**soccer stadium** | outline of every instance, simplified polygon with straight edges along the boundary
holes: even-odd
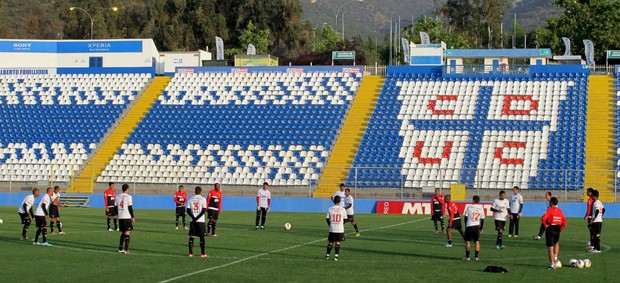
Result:
[[[616,281],[613,271],[620,261],[616,251],[620,212],[616,197],[620,183],[620,65],[596,65],[587,46],[584,55],[555,53],[551,48],[451,48],[442,40],[417,42],[403,38],[401,62],[390,64],[357,64],[355,50],[329,50],[332,64],[279,64],[277,56],[249,53],[226,60],[220,47],[193,52],[164,50],[155,39],[93,39],[93,18],[82,8],[90,19],[90,39],[0,39],[0,237],[4,251],[0,261],[0,276],[10,282],[115,282],[122,280],[141,282],[314,282],[339,280],[369,282],[406,280],[424,282],[472,280]],[[487,220],[475,223],[477,233],[470,251],[450,220],[464,216],[467,240],[474,206],[480,208]],[[549,228],[559,225],[553,217],[546,223],[549,210],[562,210],[561,252],[549,263],[554,239],[561,237]],[[333,210],[343,210],[344,233],[336,231]],[[507,270],[506,274],[483,273],[487,270]],[[620,55],[609,49],[607,61]],[[474,247],[479,235],[480,257]],[[450,194],[454,209],[443,198]],[[499,220],[511,228],[496,228]],[[335,241],[335,256],[329,256]]]

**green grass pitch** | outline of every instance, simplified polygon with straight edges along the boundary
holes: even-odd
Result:
[[[0,227],[1,254],[0,259],[0,274],[3,282],[160,282],[170,280],[178,282],[315,282],[321,281],[378,282],[428,282],[474,280],[482,282],[497,281],[518,282],[609,282],[618,280],[615,269],[620,265],[620,258],[616,250],[620,240],[614,232],[620,229],[620,220],[606,219],[603,228],[603,253],[593,255],[586,252],[587,231],[583,219],[569,219],[568,227],[562,235],[560,258],[565,267],[554,271],[547,270],[547,252],[543,241],[532,240],[539,227],[539,218],[523,218],[520,238],[505,238],[506,250],[496,250],[494,224],[489,217],[482,235],[480,261],[464,262],[464,243],[456,240],[452,248],[445,248],[445,235],[434,233],[432,223],[427,216],[357,214],[356,219],[362,231],[361,237],[354,237],[352,225],[346,224],[347,238],[342,247],[339,261],[325,260],[327,226],[322,213],[269,213],[265,230],[254,230],[254,212],[223,211],[217,230],[219,237],[206,238],[209,258],[187,257],[187,230],[174,230],[174,210],[136,210],[135,230],[132,235],[129,255],[117,254],[119,232],[106,232],[104,209],[65,209],[61,211],[63,225],[66,235],[50,235],[49,240],[53,247],[32,246],[35,230],[32,226],[29,233],[30,240],[20,241],[21,226],[15,207],[0,207],[0,217],[5,221]],[[591,259],[592,267],[588,269],[570,268],[568,262],[570,258]],[[481,271],[488,265],[500,265],[511,271],[505,274],[492,274]],[[291,231],[284,231],[283,226],[287,221],[293,225]],[[196,243],[195,251],[200,249]]]

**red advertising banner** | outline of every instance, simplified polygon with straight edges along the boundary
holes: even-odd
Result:
[[[432,209],[430,201],[376,201],[376,214],[401,214],[424,215],[431,215]],[[473,203],[471,202],[455,202],[458,208],[461,215],[463,214],[467,206]],[[484,208],[487,216],[492,216],[493,214],[490,209],[493,203],[485,202],[481,202]]]

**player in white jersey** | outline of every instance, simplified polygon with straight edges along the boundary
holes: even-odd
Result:
[[[123,184],[122,189],[122,193],[116,197],[116,206],[118,210],[118,214],[119,226],[121,232],[119,246],[119,253],[127,254],[130,241],[130,234],[133,229],[133,225],[135,222],[132,197],[129,193],[129,184]]]
[[[485,212],[483,207],[480,203],[480,197],[476,195],[472,198],[474,203],[467,207],[464,213],[466,227],[464,239],[466,242],[465,248],[466,250],[466,256],[463,260],[470,261],[470,255],[471,241],[475,242],[475,260],[479,260],[480,243],[479,242],[480,231],[482,231],[484,224]]]
[[[354,199],[350,192],[350,188],[346,188],[345,190],[344,207],[346,210],[347,216],[347,220],[344,221],[347,222],[351,222],[356,232],[356,237],[359,237],[360,235],[358,227],[354,219]]]
[[[21,219],[21,223],[23,224],[21,240],[28,240],[27,234],[27,230],[28,230],[32,220],[34,217],[33,206],[36,197],[38,197],[40,193],[38,188],[34,188],[31,194],[25,197],[22,202],[18,209],[18,213]]]
[[[510,220],[509,233],[509,237],[519,237],[519,223],[523,206],[523,198],[520,194],[520,188],[517,186],[513,186],[513,193],[510,198],[510,203],[509,214]]]
[[[339,196],[341,200],[342,201],[345,197],[345,191],[346,187],[344,183],[341,183],[339,186],[339,190],[334,193],[331,197],[332,202],[335,203],[335,196]]]
[[[51,198],[52,202],[50,206],[50,210],[49,214],[50,220],[50,230],[52,235],[56,235],[56,232],[54,230],[54,221],[56,221],[56,225],[58,230],[58,234],[64,234],[66,233],[62,231],[62,224],[60,221],[60,213],[59,215],[60,207],[60,189],[59,185],[54,187],[54,192]]]
[[[47,241],[47,220],[46,218],[49,213],[49,209],[51,202],[51,197],[53,194],[53,188],[47,187],[47,192],[41,199],[34,214],[37,230],[34,241],[33,240],[33,245],[52,246]],[[38,243],[39,236],[42,236],[42,243]]]
[[[508,214],[509,202],[505,197],[505,191],[501,190],[499,194],[499,198],[494,200],[491,210],[494,214],[495,226],[497,231],[496,248],[501,249],[506,248],[503,244],[503,233],[505,229],[506,219]]]
[[[538,235],[534,236],[535,241],[536,240],[540,240],[541,239],[543,234],[545,231],[546,230],[544,224],[541,224],[540,226]],[[546,202],[546,209],[550,208],[551,206],[550,200],[552,196],[552,193],[549,191],[548,190],[545,194]]]
[[[601,253],[600,243],[601,233],[602,227],[603,217],[605,210],[603,203],[599,199],[599,191],[595,189],[592,193],[592,197],[594,201],[592,207],[592,213],[590,219],[590,228],[591,238],[592,244],[591,242],[592,247],[588,252],[595,253]]]
[[[337,195],[333,197],[334,206],[330,207],[327,213],[326,217],[326,221],[329,226],[329,230],[327,250],[326,257],[327,261],[330,257],[331,251],[335,242],[335,251],[334,258],[337,262],[339,256],[340,244],[344,236],[344,222],[347,218],[347,214],[345,209],[341,205],[341,197]]]
[[[205,251],[205,240],[206,230],[205,219],[205,215],[207,211],[207,203],[206,199],[202,195],[202,187],[195,187],[195,195],[187,203],[187,213],[190,218],[189,243],[188,241],[189,253],[189,257],[193,257],[193,251],[194,239],[197,235],[200,239],[201,257],[208,257]]]
[[[268,183],[264,181],[262,188],[258,190],[256,198],[257,206],[255,223],[256,229],[259,229],[259,220],[260,222],[260,229],[265,229],[264,225],[266,220],[267,213],[270,209],[271,199],[271,194],[268,188]]]

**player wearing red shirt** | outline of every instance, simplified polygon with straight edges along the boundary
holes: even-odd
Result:
[[[105,211],[107,218],[107,225],[108,231],[118,231],[117,216],[117,209],[115,205],[116,201],[116,196],[114,188],[114,183],[110,181],[109,187],[104,193],[104,203]],[[114,225],[114,230],[112,230],[110,226],[110,219],[113,219]]]
[[[548,248],[549,257],[550,263],[549,269],[556,269],[556,263],[558,260],[558,256],[560,247],[559,243],[560,237],[560,233],[563,231],[567,224],[565,217],[561,209],[557,208],[558,200],[555,196],[550,199],[551,208],[550,206],[542,217],[542,223],[545,227],[546,231],[545,238],[546,236],[546,244]]]
[[[207,229],[207,236],[217,236],[216,232],[215,234],[216,224],[221,210],[222,196],[219,183],[215,183],[213,188],[209,193],[207,197],[207,209],[209,221]]]
[[[459,214],[457,205],[451,201],[451,197],[449,194],[445,196],[445,205],[447,213],[449,217],[448,227],[447,227],[446,231],[448,242],[445,247],[452,247],[452,230],[455,229],[461,234],[462,238],[464,235],[462,228],[460,214]]]
[[[584,219],[586,220],[588,231],[590,231],[590,222],[591,218],[592,208],[594,201],[592,194],[594,190],[594,189],[590,187],[586,190],[586,194],[588,197],[586,212]],[[592,237],[590,232],[590,240],[587,244],[587,248],[592,248]]]
[[[174,229],[178,230],[179,221],[179,217],[182,217],[183,227],[186,231],[188,229],[186,225],[186,212],[185,205],[187,200],[187,196],[183,185],[180,185],[177,192],[175,192],[174,196],[174,200],[176,207],[176,215],[175,222],[176,228]]]
[[[440,221],[441,223],[441,228],[442,234],[444,231],[444,222],[443,218],[444,212],[444,205],[445,207],[444,199],[443,195],[440,194],[440,188],[436,188],[435,190],[435,194],[432,198],[431,196],[432,215],[431,220],[435,221],[434,222],[435,233],[439,233],[438,228],[437,222]]]

